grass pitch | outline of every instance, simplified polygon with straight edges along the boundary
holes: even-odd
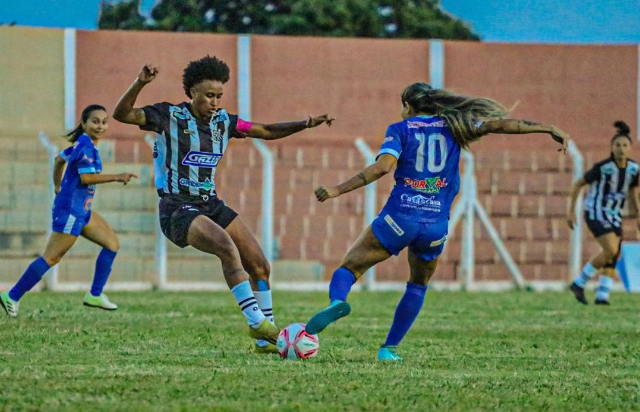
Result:
[[[18,320],[0,316],[0,411],[167,411],[252,410],[305,411],[435,410],[440,411],[520,410],[569,411],[639,410],[640,406],[640,296],[613,294],[612,307],[580,306],[569,293],[473,293],[429,292],[423,311],[398,351],[406,360],[401,364],[381,364],[375,360],[376,348],[384,340],[400,293],[351,294],[352,315],[320,334],[321,348],[318,357],[307,361],[284,361],[275,356],[253,354],[240,312],[229,293],[111,293],[110,298],[122,308],[113,313],[82,307],[82,294],[32,293],[23,299]],[[280,325],[305,320],[327,303],[326,293],[274,293],[276,319]]]

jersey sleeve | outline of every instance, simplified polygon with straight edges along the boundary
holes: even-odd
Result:
[[[402,151],[401,131],[394,125],[389,126],[385,135],[385,138],[377,155],[376,159],[380,156],[384,154],[390,154],[398,159]]]
[[[142,130],[149,131],[153,131],[159,134],[168,129],[170,116],[169,112],[170,104],[165,102],[161,103],[157,103],[152,105],[145,106],[141,109],[145,112],[146,124],[138,127]]]
[[[594,183],[592,182],[596,181],[600,180],[601,176],[600,166],[601,165],[597,164],[595,166],[584,175],[584,180],[589,184]]]
[[[61,151],[59,155],[65,162],[69,162],[69,160],[73,152],[74,148],[73,144],[62,151]]]
[[[249,128],[251,127],[251,123],[240,119],[238,115],[229,114],[230,123],[229,126],[229,138],[243,138],[247,137],[247,133]]]
[[[75,162],[75,166],[77,169],[79,174],[93,174],[97,173],[96,166],[97,160],[95,156],[96,152],[94,148],[87,146],[78,146],[74,154],[74,158],[78,160]]]

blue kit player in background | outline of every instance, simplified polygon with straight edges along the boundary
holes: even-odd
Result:
[[[112,175],[101,175],[102,165],[96,145],[108,128],[108,118],[105,108],[99,105],[90,105],[84,109],[81,116],[82,121],[75,130],[66,135],[73,144],[56,157],[53,175],[56,193],[52,213],[53,218],[52,232],[43,255],[32,262],[17,283],[10,291],[0,294],[0,303],[10,317],[17,317],[20,299],[39,282],[48,269],[58,263],[75,242],[80,235],[103,247],[96,261],[95,274],[91,288],[84,298],[84,305],[109,310],[117,310],[117,305],[113,304],[102,291],[108,279],[119,245],[117,237],[110,225],[97,213],[90,210],[97,183],[121,182],[126,185],[135,174],[127,173]],[[62,179],[65,163],[67,167]]]
[[[459,162],[460,152],[482,136],[491,133],[521,134],[530,133],[547,133],[566,150],[568,136],[556,127],[523,120],[504,119],[510,112],[494,100],[457,96],[445,90],[434,89],[426,83],[415,83],[405,89],[401,96],[403,121],[389,126],[375,163],[351,179],[335,187],[320,186],[315,192],[317,199],[321,202],[364,186],[388,174],[396,164],[395,185],[386,204],[376,219],[360,236],[353,247],[349,250],[331,279],[329,294],[331,305],[311,318],[306,327],[308,333],[315,334],[325,329],[328,325],[349,314],[351,309],[346,300],[352,286],[370,267],[400,253],[404,248],[409,247],[410,278],[404,294],[397,307],[394,319],[386,340],[378,352],[378,360],[401,361],[396,348],[408,331],[422,308],[428,283],[435,270],[446,240],[451,205],[459,189]]]

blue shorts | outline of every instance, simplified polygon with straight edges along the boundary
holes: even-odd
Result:
[[[75,236],[80,236],[83,227],[89,223],[91,216],[91,211],[79,213],[70,211],[65,209],[53,209],[52,214],[52,231],[54,232],[68,234]]]
[[[448,221],[433,223],[419,223],[407,219],[394,216],[383,210],[380,214],[373,222],[371,226],[375,236],[378,240],[388,251],[394,255],[398,255],[405,247],[409,247],[410,251],[425,261],[430,261],[435,259],[442,253],[448,231]]]

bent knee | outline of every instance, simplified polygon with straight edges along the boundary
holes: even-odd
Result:
[[[263,280],[268,281],[270,277],[270,273],[271,269],[269,262],[265,259],[261,259],[260,261],[253,263],[249,265],[248,271],[252,278],[256,280]]]

